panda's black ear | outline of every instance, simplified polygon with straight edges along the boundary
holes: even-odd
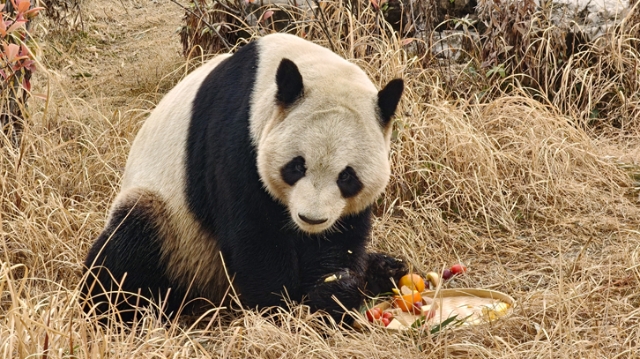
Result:
[[[291,105],[303,95],[303,82],[302,77],[295,63],[288,59],[285,58],[281,60],[277,70],[276,77],[277,90],[276,97],[277,103],[285,108]]]
[[[381,90],[378,93],[378,104],[381,118],[382,126],[386,128],[395,112],[404,88],[404,84],[402,79],[393,79]]]

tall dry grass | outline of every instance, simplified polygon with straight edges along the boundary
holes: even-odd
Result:
[[[177,37],[170,32],[179,25],[182,10],[166,2],[157,7],[126,1],[87,2],[92,31],[80,36],[69,34],[46,40],[43,60],[49,71],[40,75],[37,91],[50,94],[47,102],[32,101],[30,123],[25,129],[22,149],[0,146],[0,355],[4,358],[166,358],[245,358],[250,357],[279,358],[633,358],[640,352],[640,202],[638,186],[640,156],[635,106],[616,106],[598,126],[588,126],[569,95],[545,101],[518,87],[507,93],[500,83],[489,83],[492,96],[483,100],[451,94],[451,79],[462,81],[466,76],[407,54],[402,40],[370,20],[375,13],[353,15],[343,9],[327,9],[327,29],[346,29],[345,35],[328,38],[320,27],[313,39],[363,67],[379,85],[399,75],[407,79],[407,89],[396,118],[392,149],[393,176],[386,193],[377,203],[372,248],[406,257],[414,270],[425,273],[462,260],[470,267],[470,273],[447,284],[451,287],[477,287],[501,290],[515,297],[518,303],[513,315],[492,325],[443,332],[437,335],[389,333],[377,327],[359,331],[333,328],[301,307],[269,315],[221,308],[200,319],[188,318],[173,323],[147,314],[134,328],[96,326],[81,313],[77,300],[82,258],[103,226],[108,207],[117,190],[130,143],[151,108],[200,58],[182,61]],[[631,32],[611,33],[589,51],[607,43],[606,62],[638,67]],[[587,82],[586,96],[599,96],[620,78],[601,75],[602,81]],[[562,83],[567,94],[573,91],[573,76]],[[611,120],[617,116],[626,120],[624,132]],[[587,70],[597,74],[597,63]]]

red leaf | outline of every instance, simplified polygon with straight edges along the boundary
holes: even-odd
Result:
[[[264,12],[259,22],[262,23],[266,20],[272,16],[273,16],[274,12],[275,11],[269,10]]]
[[[14,62],[16,58],[19,51],[19,46],[15,44],[10,44],[6,45],[3,45],[4,49],[4,53],[8,62]]]
[[[24,60],[22,67],[29,71],[33,73],[34,72],[36,71],[36,62],[32,60]]]
[[[31,90],[31,86],[30,82],[27,78],[23,78],[22,85],[22,86],[26,91],[30,92]]]
[[[415,38],[406,38],[402,40],[401,43],[402,46],[405,46],[409,44],[415,40]]]
[[[379,9],[379,5],[378,0],[370,0],[371,4],[373,5],[374,9],[378,10]]]
[[[31,5],[30,2],[30,0],[17,0],[17,12],[20,13],[18,14],[23,13],[28,10]]]
[[[23,20],[17,20],[8,28],[7,33],[10,33],[14,31],[26,23],[26,20],[22,19]]]
[[[33,8],[25,12],[24,15],[25,18],[30,19],[34,17],[38,14],[39,11],[44,9],[44,7],[36,7],[38,8]]]
[[[22,43],[20,47],[19,57],[20,56],[32,57],[31,56],[30,50],[27,48],[26,44]]]

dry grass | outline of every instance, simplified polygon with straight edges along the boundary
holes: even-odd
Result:
[[[469,265],[469,274],[448,284],[452,287],[476,287],[497,289],[513,295],[518,303],[514,315],[489,327],[478,327],[442,333],[436,336],[395,334],[379,329],[361,332],[328,327],[300,307],[268,317],[251,311],[233,312],[226,309],[195,322],[165,323],[147,315],[134,329],[96,327],[80,313],[77,301],[82,259],[104,224],[106,210],[117,191],[130,142],[150,108],[189,68],[181,58],[177,30],[182,16],[181,10],[166,0],[156,5],[144,1],[86,1],[85,33],[56,34],[42,41],[44,61],[50,71],[38,74],[36,92],[49,94],[50,101],[33,100],[22,147],[18,152],[5,144],[0,149],[0,355],[4,358],[166,357],[365,358],[632,358],[640,351],[640,202],[638,186],[640,159],[639,123],[634,106],[616,108],[615,116],[626,119],[624,131],[603,120],[598,128],[580,125],[584,117],[553,101],[536,102],[525,92],[501,93],[497,86],[493,98],[481,104],[473,98],[452,100],[441,71],[418,66],[422,61],[405,57],[398,40],[361,28],[356,38],[332,39],[337,52],[361,65],[380,85],[398,75],[409,81],[396,124],[396,134],[392,148],[393,178],[384,197],[379,201],[372,248],[406,256],[415,269],[424,273],[461,260]],[[630,46],[618,53],[614,46],[605,51],[612,62],[632,66],[635,53]],[[594,81],[587,92],[596,95],[610,85]],[[618,34],[622,46],[633,43]]]

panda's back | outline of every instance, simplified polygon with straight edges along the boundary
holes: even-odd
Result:
[[[122,193],[132,188],[142,188],[162,194],[168,203],[184,204],[184,192],[182,187],[176,185],[185,181],[185,145],[192,116],[192,106],[185,106],[185,103],[191,103],[205,78],[222,61],[231,56],[226,54],[217,56],[200,67],[187,76],[163,98],[142,126],[132,144],[122,181]]]

